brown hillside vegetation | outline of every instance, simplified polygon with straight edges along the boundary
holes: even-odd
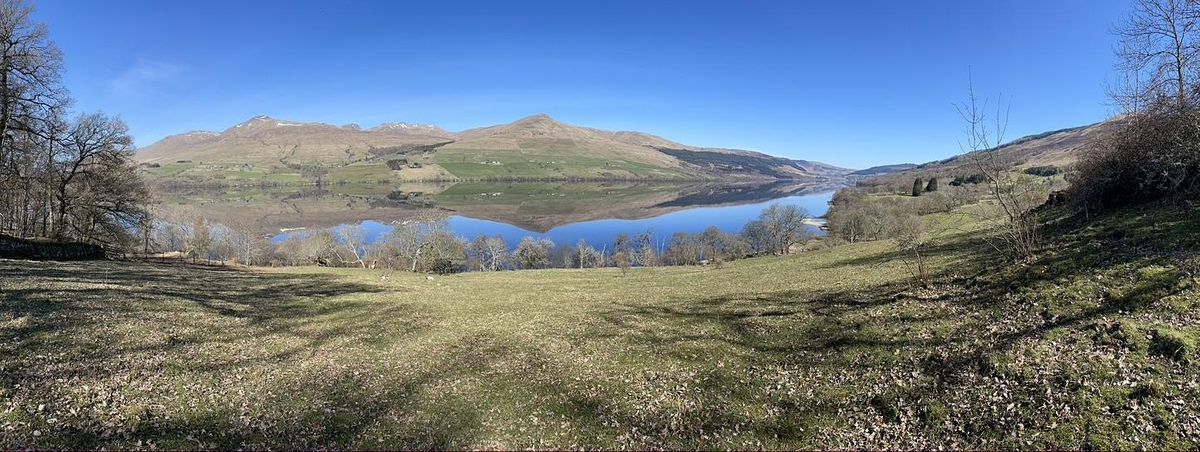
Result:
[[[1018,139],[989,151],[999,164],[1018,170],[1040,167],[1050,167],[1064,173],[1106,138],[1111,136],[1125,122],[1121,117],[1097,124],[1047,132]],[[976,153],[967,153],[942,160],[928,163],[913,168],[860,181],[858,185],[867,188],[898,192],[912,186],[914,178],[920,177],[925,180],[937,177],[943,184],[958,178],[968,178],[982,173]]]
[[[566,124],[544,115],[534,115],[511,123],[451,133],[436,127],[396,123],[363,130],[355,126],[340,126],[286,121],[260,116],[219,132],[198,131],[169,137],[140,150],[136,157],[150,168],[149,175],[168,183],[300,183],[318,180],[360,182],[442,179],[517,179],[540,180],[586,179],[685,179],[742,178],[775,179],[827,179],[840,177],[850,171],[817,162],[786,159],[752,151],[704,148],[685,145],[645,133],[626,131],[609,131]],[[388,167],[389,159],[402,163]]]

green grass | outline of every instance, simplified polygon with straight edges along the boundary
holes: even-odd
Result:
[[[684,173],[640,163],[621,160],[609,160],[576,155],[534,154],[511,151],[496,151],[453,149],[444,149],[435,154],[434,160],[437,164],[457,177],[469,179],[476,178],[611,178],[615,179],[626,178],[670,179],[688,178]]]
[[[393,178],[393,171],[382,161],[378,162],[362,163],[333,168],[328,175],[326,175],[325,180],[331,183],[344,182],[370,182],[385,181]]]
[[[1200,373],[1193,362],[1167,350],[1194,350],[1200,319],[1196,250],[1189,238],[1200,231],[1200,221],[1159,209],[1146,209],[1086,224],[1059,223],[1050,232],[1054,244],[1031,265],[1007,264],[983,252],[978,231],[946,232],[929,251],[937,278],[929,287],[913,287],[891,242],[857,243],[786,257],[757,258],[713,267],[635,269],[625,276],[613,269],[475,273],[436,277],[375,270],[299,268],[254,271],[131,262],[48,263],[0,260],[0,447],[317,448],[977,448],[1196,448],[1200,425]],[[1165,222],[1174,226],[1169,236],[1153,232]]]
[[[308,181],[296,171],[279,167],[264,167],[246,164],[202,164],[194,163],[168,163],[156,168],[143,168],[143,172],[151,181],[171,181],[178,182],[240,184],[255,184],[264,182],[275,183],[304,183]]]

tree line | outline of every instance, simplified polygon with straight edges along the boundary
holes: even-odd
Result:
[[[138,227],[147,225],[150,194],[131,158],[134,147],[126,125],[119,119],[100,113],[79,114],[69,110],[73,100],[62,84],[62,54],[52,41],[45,26],[32,20],[33,7],[21,0],[0,0],[0,233],[27,238],[41,237],[113,246],[129,246]]]
[[[714,226],[696,234],[681,232],[660,239],[650,232],[618,235],[613,241],[598,248],[582,240],[574,244],[557,244],[545,238],[524,237],[514,248],[501,236],[478,236],[469,240],[455,235],[448,226],[444,214],[428,212],[394,224],[390,231],[372,241],[363,225],[346,225],[330,228],[291,231],[278,243],[250,232],[253,226],[234,227],[209,221],[197,213],[160,212],[141,237],[147,253],[196,261],[217,261],[252,266],[293,266],[316,265],[340,267],[383,268],[413,272],[442,273],[559,268],[592,268],[615,267],[622,269],[669,265],[719,265],[724,262],[753,256],[789,254],[813,236],[807,224],[808,213],[796,206],[776,204],[767,208],[737,234],[728,233]]]

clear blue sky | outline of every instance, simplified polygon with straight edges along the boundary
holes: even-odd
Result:
[[[543,111],[564,122],[601,128],[645,131],[688,144],[751,149],[859,168],[878,164],[927,161],[956,154],[962,126],[951,105],[965,97],[968,68],[972,67],[980,94],[1011,96],[1010,137],[1100,121],[1113,114],[1103,90],[1114,75],[1111,30],[1130,7],[1122,0],[998,1],[649,1],[350,1],[40,1],[36,17],[47,24],[66,57],[66,82],[81,110],[101,110],[124,117],[141,147],[171,134],[194,130],[221,130],[260,113],[284,119],[370,126],[383,122],[431,123],[453,130],[503,123]]]

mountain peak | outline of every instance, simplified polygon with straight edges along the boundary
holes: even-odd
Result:
[[[513,123],[559,123],[548,115],[544,113],[539,113],[532,115],[519,119]]]
[[[395,122],[391,123],[382,123],[370,130],[440,130],[439,127],[427,124],[417,124],[402,122]]]
[[[228,129],[226,131],[256,130],[277,127],[315,125],[321,125],[317,123],[305,123],[286,121],[281,120],[265,115],[259,115],[251,118]]]

